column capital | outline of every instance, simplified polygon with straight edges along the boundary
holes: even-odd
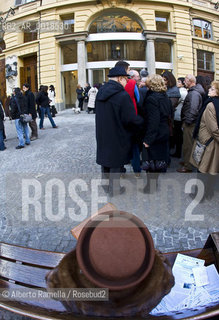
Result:
[[[85,41],[88,36],[89,33],[86,31],[82,31],[84,32],[77,32],[69,34],[63,34],[55,36],[56,40],[60,43],[66,43],[72,41]]]
[[[147,40],[156,40],[156,39],[168,41],[173,41],[176,37],[176,33],[170,32],[163,32],[151,30],[143,30],[143,32],[142,32],[146,39]]]

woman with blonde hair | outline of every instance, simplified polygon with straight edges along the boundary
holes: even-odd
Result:
[[[169,155],[169,134],[170,136],[169,121],[172,116],[172,108],[171,103],[166,93],[167,88],[165,84],[164,79],[159,75],[152,75],[146,78],[146,85],[149,89],[147,93],[146,98],[143,105],[143,114],[145,121],[145,132],[143,140],[143,150],[142,155],[143,165],[142,169],[147,172],[147,184],[143,191],[145,193],[150,193],[155,191],[159,174],[166,171],[168,165]],[[155,188],[151,188],[151,183],[153,179],[157,182],[154,184]]]
[[[200,112],[195,128],[193,135],[193,137],[195,140],[192,151],[190,160],[191,164],[197,167],[199,173],[198,178],[200,178],[204,184],[205,188],[204,198],[211,199],[214,194],[214,186],[217,176],[219,172],[219,82],[213,81],[209,89],[208,93],[209,99],[207,99],[203,107]],[[194,160],[193,155],[197,139],[201,144],[206,145],[204,153],[200,162],[198,164],[196,160],[198,159]]]

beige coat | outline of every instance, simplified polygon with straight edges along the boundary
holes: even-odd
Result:
[[[208,141],[210,137],[213,137],[214,139],[206,148],[202,159],[200,164],[197,165],[191,155],[190,161],[193,166],[197,167],[200,172],[214,174],[219,173],[219,130],[216,117],[216,113],[215,108],[211,101],[207,106],[203,114],[200,125],[199,134],[199,140],[203,145]],[[196,144],[194,142],[192,153]]]

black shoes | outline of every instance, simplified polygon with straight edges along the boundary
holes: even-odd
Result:
[[[16,148],[16,149],[20,149],[24,148],[24,146],[18,145]]]

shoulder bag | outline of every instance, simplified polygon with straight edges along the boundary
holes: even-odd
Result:
[[[18,102],[16,96],[15,99],[20,115],[20,120],[22,124],[24,124],[28,123],[32,121],[32,115],[26,114],[21,114],[21,111],[20,106]]]
[[[199,140],[196,141],[196,143],[192,156],[197,165],[199,165],[201,161],[204,154],[206,148],[211,142],[215,138],[211,137],[205,144],[201,144]]]

